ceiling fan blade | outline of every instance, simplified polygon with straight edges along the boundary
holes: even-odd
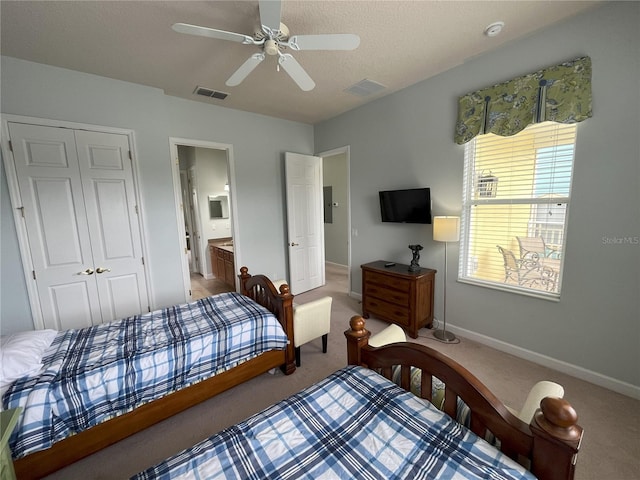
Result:
[[[226,82],[226,86],[238,86],[265,58],[265,53],[256,53],[247,59]]]
[[[294,50],[354,50],[359,46],[360,42],[359,36],[354,34],[321,34],[317,35],[298,35],[292,36],[286,44]]]
[[[259,44],[263,42],[256,42],[252,37],[245,35],[211,28],[205,27],[182,23],[177,23],[172,26],[173,30],[180,33],[201,36],[247,44]]]
[[[273,32],[280,30],[281,16],[281,9],[282,5],[281,0],[259,0],[259,7],[261,25],[268,27]]]
[[[310,91],[315,87],[315,83],[293,56],[289,54],[281,54],[278,59],[279,63],[299,87],[304,91]]]

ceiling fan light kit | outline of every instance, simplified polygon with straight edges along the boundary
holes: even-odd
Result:
[[[261,27],[253,37],[247,35],[183,23],[176,23],[172,27],[176,32],[236,42],[242,44],[258,46],[262,47],[262,52],[253,54],[228,78],[226,86],[238,86],[267,56],[279,56],[277,65],[282,67],[297,85],[304,91],[310,91],[315,87],[315,83],[294,57],[288,53],[282,53],[283,49],[288,47],[295,51],[310,50],[353,50],[359,46],[360,38],[354,34],[333,34],[297,35],[289,38],[289,29],[281,21],[282,0],[260,0],[259,4]]]

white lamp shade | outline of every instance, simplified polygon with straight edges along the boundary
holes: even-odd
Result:
[[[454,242],[459,240],[460,234],[460,218],[456,216],[435,216],[433,224],[433,238],[435,241],[446,242]]]

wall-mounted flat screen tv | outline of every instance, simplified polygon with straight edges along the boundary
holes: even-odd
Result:
[[[379,192],[382,222],[428,224],[432,224],[430,188],[417,188],[411,189],[384,191]]]

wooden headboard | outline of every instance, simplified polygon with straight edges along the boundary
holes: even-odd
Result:
[[[479,436],[484,438],[488,430],[500,440],[500,450],[511,458],[521,463],[541,480],[571,480],[574,476],[576,459],[583,433],[583,428],[577,425],[577,413],[565,399],[550,397],[544,398],[531,423],[526,424],[510,412],[507,408],[486,386],[464,367],[452,359],[429,347],[409,342],[399,342],[376,348],[368,345],[370,333],[365,327],[365,320],[360,316],[353,316],[350,321],[350,329],[344,332],[347,339],[348,363],[367,367],[378,371],[388,379],[392,379],[392,367],[401,365],[400,386],[411,392],[411,368],[421,369],[420,397],[431,401],[433,376],[439,379],[445,384],[444,412],[456,419],[459,397],[471,410],[470,429]]]

